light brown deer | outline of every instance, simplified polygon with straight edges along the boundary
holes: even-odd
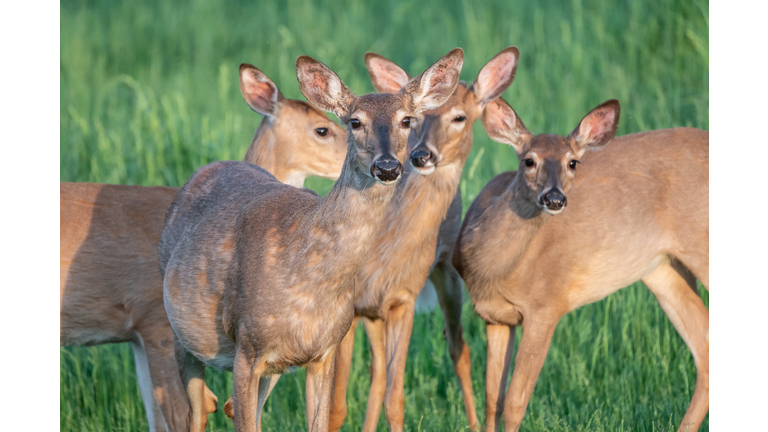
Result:
[[[611,100],[593,109],[567,137],[556,135],[531,135],[504,99],[499,99],[486,109],[482,123],[492,139],[513,146],[521,162],[520,171],[502,173],[488,183],[467,212],[452,259],[465,281],[475,310],[486,322],[488,345],[486,388],[486,431],[497,431],[503,408],[505,431],[518,431],[559,318],[570,311],[598,300],[638,280],[644,281],[691,350],[698,371],[694,395],[679,431],[696,431],[708,411],[709,345],[708,339],[709,313],[697,293],[696,278],[708,289],[708,132],[690,128],[666,129],[615,137],[620,113],[619,101]],[[524,328],[507,397],[504,393],[518,324]],[[602,151],[586,152],[604,147]]]
[[[179,430],[187,428],[188,404],[174,357],[173,334],[163,305],[161,276],[158,267],[157,247],[167,211],[179,188],[151,187],[62,182],[60,188],[60,345],[94,345],[116,342],[131,342],[134,353],[140,389],[152,431]],[[346,131],[320,111],[303,101],[285,99],[273,82],[254,66],[243,64],[240,68],[240,84],[243,97],[252,109],[265,116],[245,157],[246,162],[258,164],[280,180],[301,187],[305,176],[312,174],[337,179],[346,154]],[[216,410],[215,395],[208,398],[214,403],[210,409]]]
[[[463,341],[461,323],[462,291],[458,274],[451,264],[454,243],[460,227],[462,207],[458,186],[463,167],[472,147],[472,123],[481,116],[488,102],[500,96],[513,81],[519,57],[518,48],[510,47],[498,54],[484,66],[471,86],[461,83],[447,102],[440,107],[417,115],[416,143],[410,155],[411,163],[405,181],[400,185],[385,214],[385,219],[370,256],[358,273],[355,294],[355,315],[362,318],[371,344],[371,386],[363,431],[376,431],[383,401],[386,407],[385,414],[390,430],[402,431],[404,418],[404,378],[406,357],[412,329],[415,302],[428,277],[433,282],[446,322],[446,332],[451,358],[461,385],[469,427],[479,427],[471,384],[469,348]],[[346,415],[346,390],[351,360],[355,327],[353,323],[338,352],[331,429],[340,430]],[[394,63],[374,53],[367,53],[366,64],[375,89],[382,93],[395,93],[410,81],[408,74]]]
[[[190,430],[204,432],[207,420],[204,378],[205,365],[233,370],[233,405],[235,428],[239,431],[259,431],[262,407],[277,376],[293,367],[306,367],[306,399],[308,430],[327,431],[336,347],[348,331],[354,314],[355,276],[372,249],[391,199],[395,194],[395,182],[400,178],[412,121],[416,113],[442,105],[455,90],[463,62],[463,51],[456,48],[402,88],[397,94],[374,94],[355,97],[331,69],[306,55],[297,59],[297,73],[302,93],[317,107],[335,113],[348,127],[348,152],[339,180],[325,197],[284,185],[258,167],[242,162],[218,162],[202,168],[191,177],[170,206],[159,247],[160,266],[164,276],[164,301],[176,338],[176,357],[190,403]]]

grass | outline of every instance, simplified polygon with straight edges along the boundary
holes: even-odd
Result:
[[[707,1],[552,1],[529,2],[453,0],[366,2],[343,1],[325,2],[190,2],[137,0],[130,2],[64,1],[61,5],[60,124],[60,180],[180,186],[197,168],[214,160],[241,159],[261,118],[243,103],[237,84],[237,67],[244,62],[255,64],[276,82],[286,97],[301,98],[293,69],[296,56],[307,53],[329,65],[358,95],[373,91],[362,60],[365,51],[379,52],[415,75],[455,46],[465,48],[464,80],[473,80],[481,66],[505,46],[518,45],[522,54],[515,82],[504,95],[532,132],[568,133],[591,108],[612,97],[622,101],[619,134],[676,126],[709,128],[708,9]],[[650,293],[639,283],[562,318],[522,425],[525,431],[675,431],[692,396],[696,373],[691,354]],[[124,345],[60,349],[61,397],[61,431],[144,430],[148,429],[135,377],[131,348]],[[416,318],[406,371],[406,429],[432,431],[466,430],[462,399],[442,337],[442,314],[438,311]],[[490,141],[479,122],[475,125],[475,143],[460,185],[465,208],[495,174],[518,167],[512,148]],[[265,430],[305,430],[303,370],[283,377],[265,406]],[[343,430],[360,430],[367,400],[369,354],[363,330],[358,330],[348,396],[349,416]],[[468,302],[464,306],[465,337],[472,350],[473,378],[477,407],[483,421],[485,354],[485,327]],[[223,402],[231,392],[231,373],[208,370],[208,384]],[[232,430],[231,422],[220,413],[211,416],[210,430]],[[312,178],[306,184],[322,194],[330,188],[331,181]],[[708,307],[708,293],[702,289],[702,296]],[[708,416],[701,430],[709,430]],[[387,429],[382,415],[380,429]]]

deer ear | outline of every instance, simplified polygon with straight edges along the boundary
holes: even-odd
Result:
[[[499,97],[490,101],[483,112],[482,119],[482,123],[484,128],[492,140],[512,146],[518,155],[522,153],[523,146],[534,137],[526,128],[515,112],[503,98]]]
[[[578,126],[567,137],[572,139],[576,145],[580,154],[576,157],[580,157],[588,148],[596,148],[606,145],[615,135],[617,131],[620,113],[620,105],[618,100],[612,99],[602,104],[594,109],[583,118]]]
[[[500,96],[510,86],[514,79],[519,57],[519,51],[517,47],[508,47],[499,53],[482,68],[476,80],[471,87],[479,104],[484,104]]]
[[[297,59],[296,70],[301,92],[307,99],[311,103],[322,110],[335,113],[340,119],[345,117],[351,103],[355,100],[355,96],[332,70],[322,63],[308,56],[301,56]]]
[[[275,115],[280,104],[285,99],[275,84],[261,71],[257,68],[249,64],[240,64],[239,75],[240,73],[240,88],[242,96],[251,108],[260,114],[271,117]]]
[[[391,61],[375,53],[369,52],[365,56],[366,67],[369,73],[374,89],[380,93],[396,93],[410,81],[411,77],[400,67]]]
[[[440,59],[419,76],[410,80],[399,92],[411,96],[416,112],[437,108],[446,102],[454,92],[458,84],[464,58],[463,49],[456,48]]]

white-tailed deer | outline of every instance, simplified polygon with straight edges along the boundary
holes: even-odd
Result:
[[[708,132],[690,128],[666,129],[615,137],[621,107],[613,99],[592,110],[568,136],[530,134],[508,104],[500,98],[485,110],[483,124],[492,139],[513,146],[521,162],[520,171],[502,173],[489,182],[468,210],[453,256],[454,264],[464,279],[476,312],[486,321],[488,341],[486,388],[486,431],[497,431],[503,409],[505,431],[518,431],[560,317],[583,305],[594,302],[638,280],[645,282],[692,352],[698,372],[694,395],[679,431],[696,431],[708,411],[709,345],[708,339],[709,313],[697,293],[696,278],[708,289],[708,171]],[[515,344],[515,328],[520,324],[524,328],[509,390],[505,399],[507,378]],[[586,152],[603,147],[602,151]]]
[[[462,290],[458,274],[451,263],[454,244],[460,227],[462,207],[458,186],[463,167],[472,147],[472,124],[483,112],[488,102],[500,96],[513,81],[519,57],[518,48],[511,47],[502,51],[484,66],[471,86],[461,82],[447,102],[440,107],[418,115],[414,146],[411,150],[409,172],[390,203],[370,256],[358,273],[355,292],[355,315],[362,318],[371,344],[371,385],[363,431],[376,431],[383,401],[386,407],[385,414],[390,430],[402,431],[404,418],[404,377],[407,352],[412,329],[415,303],[428,277],[433,282],[446,322],[446,334],[455,371],[460,381],[469,427],[479,428],[471,385],[469,348],[463,341],[461,322]],[[338,350],[331,428],[334,432],[341,428],[346,415],[346,390],[354,340],[354,323]],[[366,64],[375,89],[381,93],[396,93],[410,81],[408,74],[394,63],[374,53],[367,53]]]
[[[262,407],[277,376],[293,367],[306,367],[306,404],[309,431],[326,431],[328,427],[335,350],[349,328],[354,314],[355,276],[374,245],[391,198],[395,195],[395,183],[400,177],[412,120],[419,112],[441,106],[455,90],[463,62],[463,50],[455,49],[407,84],[396,94],[372,94],[355,97],[331,69],[306,55],[297,59],[297,74],[302,92],[313,105],[336,114],[348,128],[348,152],[339,180],[324,198],[309,191],[288,187],[258,167],[243,162],[219,162],[202,167],[188,181],[170,206],[159,246],[160,267],[164,275],[164,301],[176,338],[176,357],[190,403],[191,431],[204,432],[207,418],[204,378],[205,365],[232,370],[234,383],[233,404],[235,428],[242,432],[259,430]]]
[[[60,345],[94,345],[116,342],[131,342],[134,351],[140,388],[151,430],[158,431],[185,429],[188,415],[187,396],[182,386],[174,356],[173,333],[167,318],[162,297],[162,280],[158,267],[157,249],[167,210],[179,188],[151,187],[62,182],[60,188]],[[304,176],[317,175],[337,179],[346,154],[346,131],[320,111],[303,101],[284,99],[274,83],[255,67],[245,64],[240,67],[240,85],[243,96],[252,109],[265,116],[245,157],[245,161],[257,164],[275,175],[278,180],[302,187]],[[215,397],[211,394],[210,398],[215,411]]]

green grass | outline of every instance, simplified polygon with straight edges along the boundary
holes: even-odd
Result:
[[[261,118],[241,100],[236,69],[244,61],[258,66],[277,83],[286,97],[301,98],[293,69],[297,55],[308,54],[328,64],[358,95],[373,91],[362,60],[365,51],[379,52],[415,75],[457,45],[465,49],[464,79],[471,82],[484,63],[506,46],[517,45],[522,54],[515,82],[504,95],[533,133],[568,133],[591,108],[612,97],[623,103],[619,134],[676,126],[709,128],[708,9],[707,1],[587,1],[491,2],[463,1],[315,2],[153,2],[140,0],[129,2],[65,1],[61,5],[60,124],[60,180],[179,186],[200,166],[216,160],[241,159]],[[559,325],[522,426],[525,431],[675,431],[693,394],[696,371],[689,351],[651,295],[640,283],[564,316]],[[132,430],[148,429],[127,344],[90,348],[61,348],[61,431]],[[466,429],[462,400],[442,336],[442,316],[439,311],[416,318],[406,371],[406,430],[446,431]],[[479,122],[475,126],[475,143],[460,185],[465,209],[492,176],[518,166],[512,148],[490,141]],[[303,371],[283,377],[265,406],[265,430],[305,430]],[[344,430],[361,429],[367,397],[369,355],[363,330],[359,328],[348,395],[349,414]],[[467,302],[464,306],[465,337],[472,350],[473,378],[477,407],[483,421],[485,338],[484,325]],[[223,402],[231,392],[231,374],[208,370],[208,384]],[[220,413],[211,416],[211,430],[231,429],[231,422]],[[332,182],[312,178],[306,184],[323,194]],[[709,430],[708,417],[701,430]]]

